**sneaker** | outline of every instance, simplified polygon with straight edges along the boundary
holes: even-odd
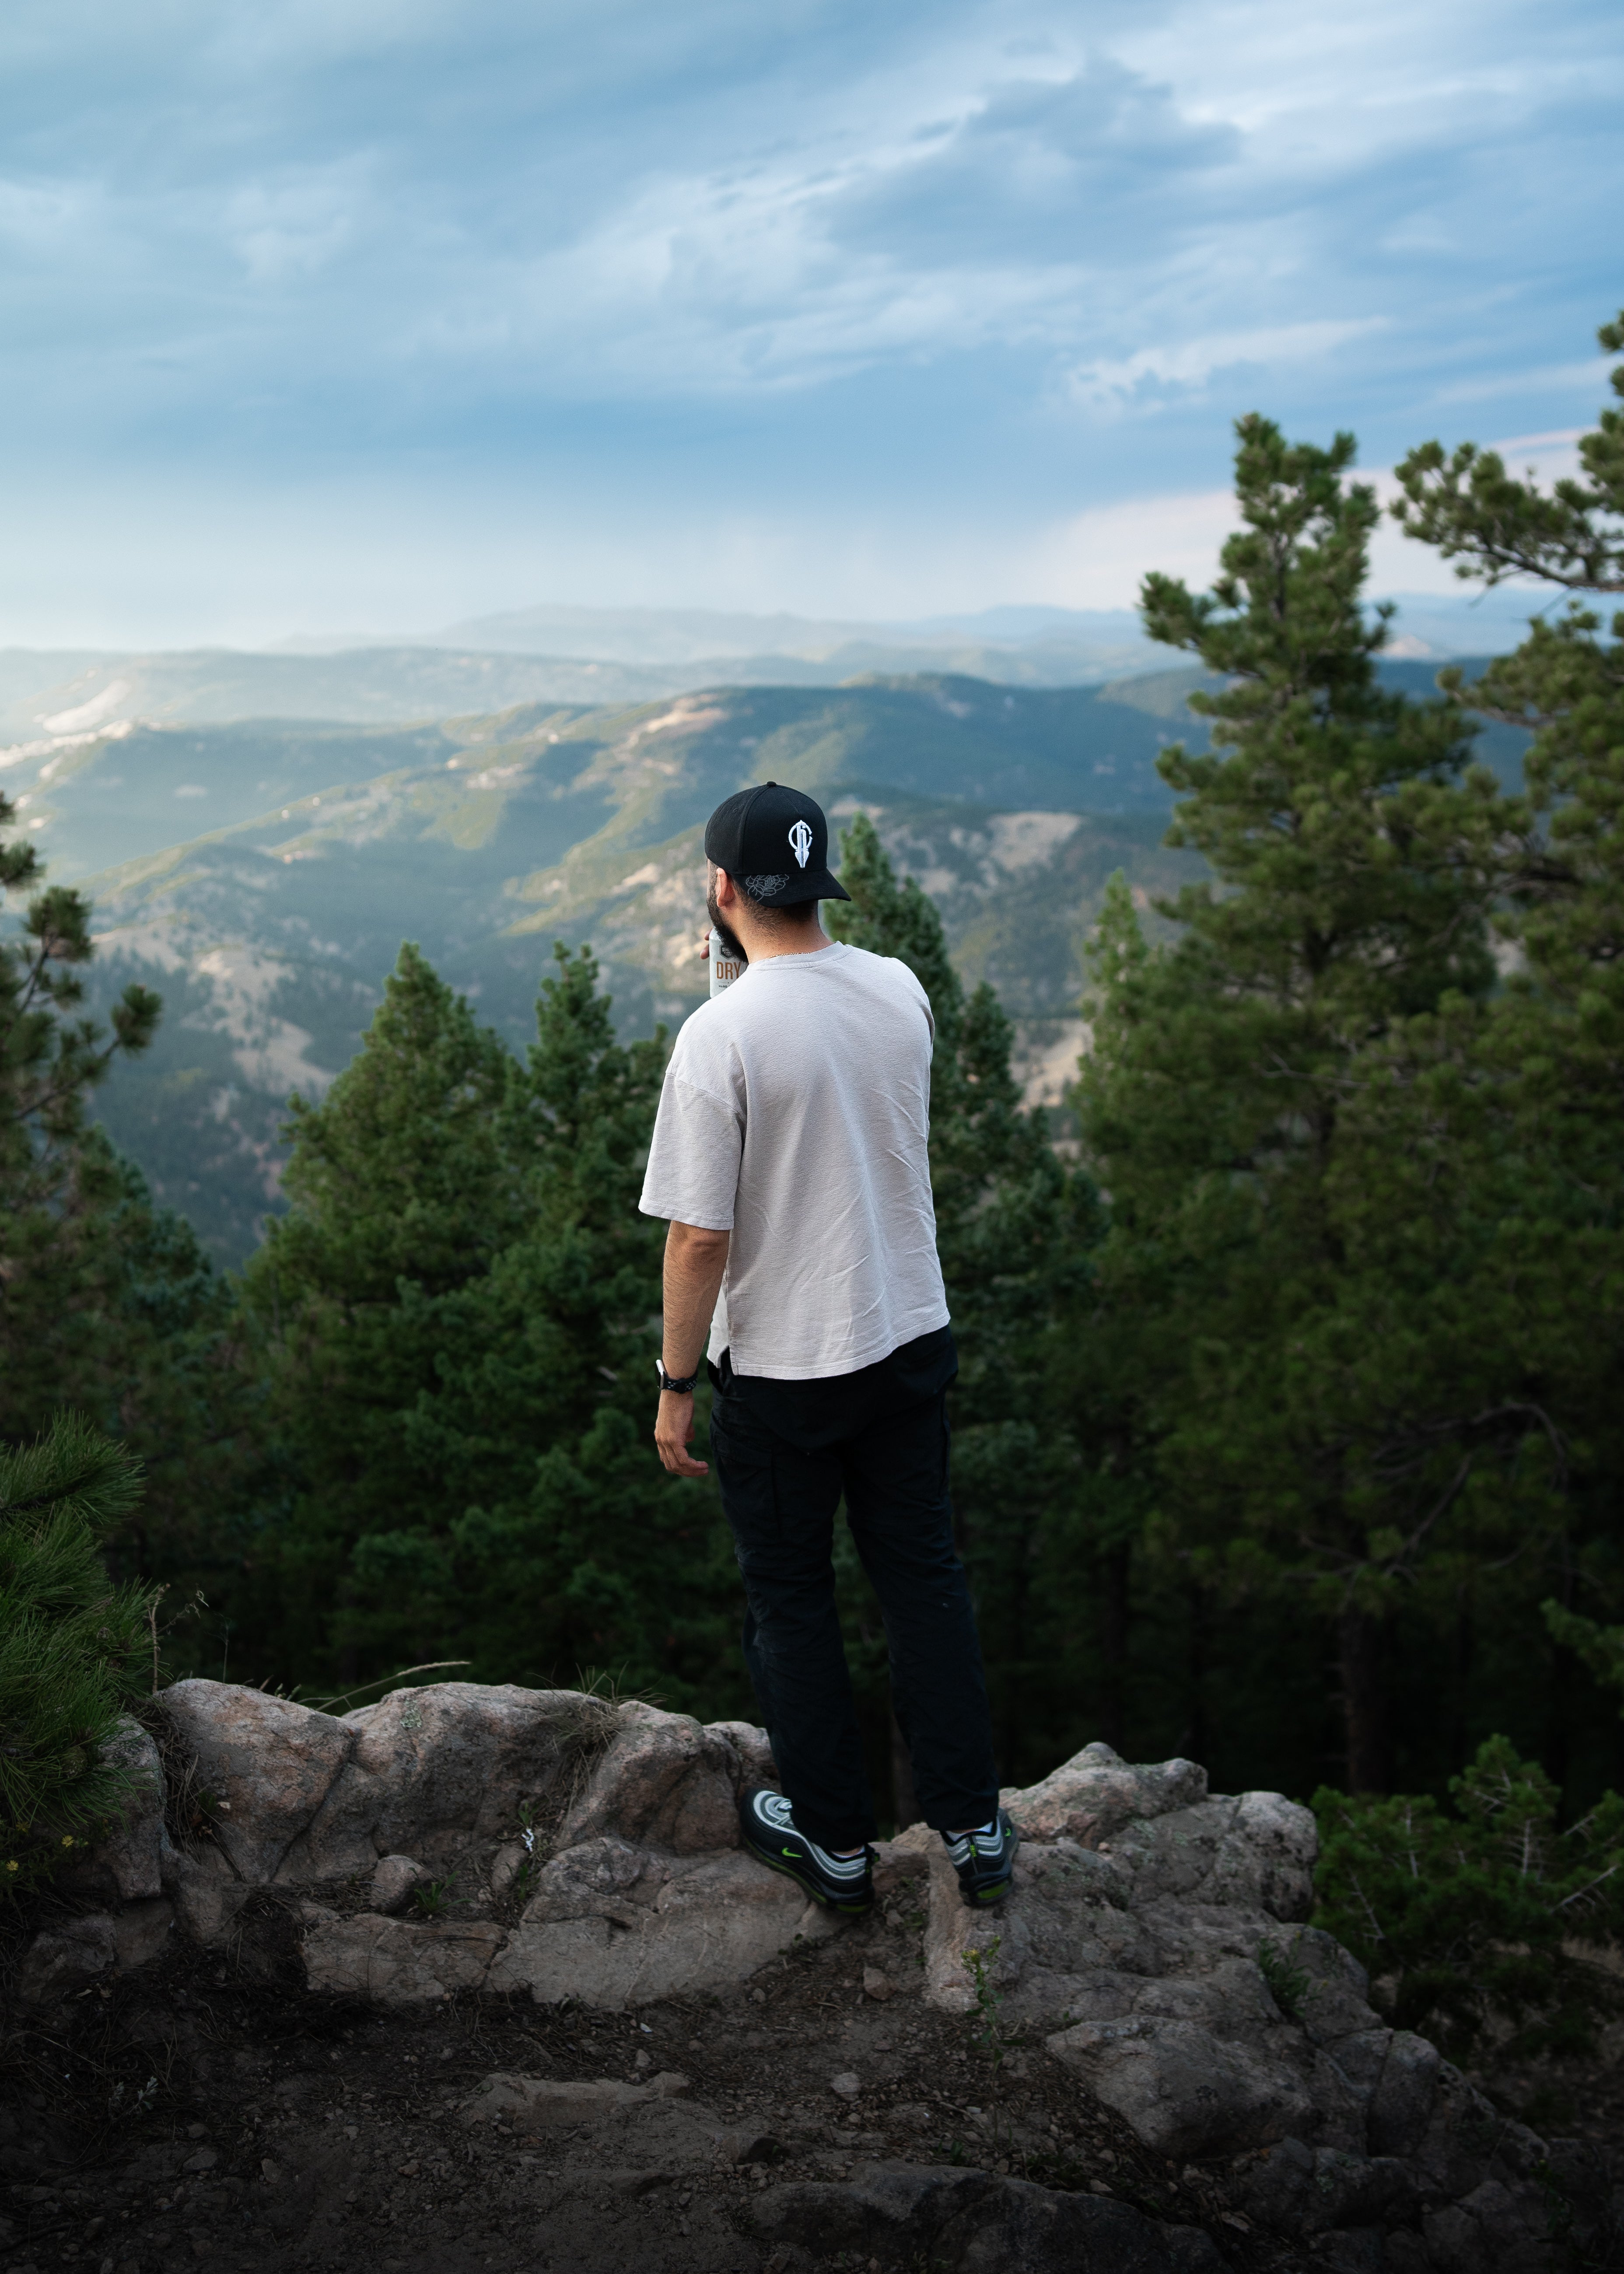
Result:
[[[864,1914],[873,1906],[872,1850],[865,1846],[860,1856],[846,1858],[833,1856],[795,1829],[790,1800],[771,1788],[745,1789],[738,1802],[744,1846],[765,1864],[795,1881],[813,1899],[836,1913],[851,1916]]]
[[[1007,1811],[1001,1808],[992,1823],[955,1837],[943,1835],[966,1902],[977,1908],[1002,1901],[1011,1892],[1013,1860],[1019,1846],[1019,1836]]]

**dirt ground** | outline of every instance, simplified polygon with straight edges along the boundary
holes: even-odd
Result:
[[[773,2241],[758,2231],[756,2204],[784,2182],[848,2180],[878,2163],[976,2167],[1115,2198],[1167,2222],[1203,2227],[1237,2274],[1309,2263],[1249,2225],[1229,2195],[1244,2159],[1179,2167],[1150,2155],[1035,2043],[989,2047],[985,2018],[942,2016],[922,2005],[917,1918],[896,1910],[792,1954],[738,1992],[616,2014],[484,1997],[387,2013],[305,1991],[296,1950],[297,1905],[259,1894],[226,1956],[180,1945],[151,1966],[28,2018],[8,2007],[0,2114],[0,2274],[72,2266],[94,2274],[172,2274],[199,2267],[259,2274],[753,2274],[868,2262]],[[680,2100],[531,2132],[463,2117],[470,2095],[492,2072],[637,2083],[675,2071],[688,2081]],[[1618,2108],[1613,2097],[1596,2112],[1609,2137]]]

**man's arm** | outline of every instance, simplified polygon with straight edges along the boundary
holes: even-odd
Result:
[[[663,1361],[667,1374],[680,1380],[698,1372],[727,1261],[731,1233],[695,1227],[674,1221],[669,1224],[664,1260],[664,1321]],[[695,1460],[686,1450],[694,1431],[693,1394],[660,1393],[654,1435],[662,1465],[674,1475],[695,1476],[708,1473],[708,1464]]]

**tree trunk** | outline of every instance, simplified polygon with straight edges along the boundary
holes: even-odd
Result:
[[[1344,1722],[1346,1771],[1350,1791],[1383,1793],[1388,1788],[1386,1719],[1385,1630],[1380,1620],[1350,1607],[1340,1615],[1337,1631],[1341,1701]]]
[[[1545,1728],[1541,1763],[1554,1783],[1565,1794],[1570,1771],[1569,1735],[1570,1715],[1579,1664],[1572,1650],[1547,1637],[1551,1662],[1551,1674],[1545,1698]],[[1574,1608],[1575,1582],[1571,1562],[1564,1553],[1563,1568],[1554,1597],[1566,1611]]]
[[[1109,1550],[1101,1560],[1103,1677],[1102,1734],[1105,1742],[1120,1753],[1125,1742],[1128,1638],[1130,1624],[1130,1546],[1124,1541]]]
[[[1452,1769],[1458,1773],[1467,1767],[1470,1736],[1468,1703],[1475,1647],[1475,1627],[1469,1599],[1463,1589],[1457,1603],[1455,1637],[1454,1699],[1450,1734],[1450,1756]]]
[[[1213,1603],[1208,1591],[1198,1584],[1188,1589],[1189,1622],[1186,1661],[1186,1729],[1178,1749],[1184,1756],[1205,1766],[1209,1764],[1206,1680],[1207,1668],[1208,1623]]]

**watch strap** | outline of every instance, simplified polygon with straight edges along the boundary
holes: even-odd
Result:
[[[667,1374],[662,1360],[656,1359],[656,1368],[662,1391],[686,1396],[693,1391],[698,1378],[697,1374],[683,1378],[673,1377]]]

